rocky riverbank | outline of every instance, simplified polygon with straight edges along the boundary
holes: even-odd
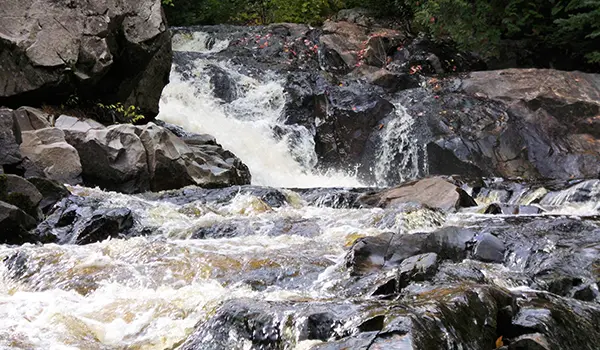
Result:
[[[540,69],[485,70],[485,62],[446,43],[435,42],[390,23],[373,20],[360,11],[344,11],[318,29],[292,23],[258,27],[212,26],[174,29],[173,46],[158,0],[93,4],[44,0],[0,3],[0,33],[0,59],[8,68],[0,73],[6,82],[0,92],[0,131],[0,305],[0,347],[45,349],[69,346],[76,348],[213,349],[596,349],[600,339],[600,142],[600,75]],[[296,176],[308,180],[297,187],[252,186],[255,168],[265,182],[264,171],[273,172],[293,184]],[[322,178],[335,185],[340,171],[364,186],[320,187]],[[125,104],[146,117],[133,125],[120,108]],[[173,54],[172,84],[160,102],[163,112],[155,119]],[[89,112],[113,104],[105,116]],[[217,140],[205,131],[222,127]],[[250,131],[255,138],[233,143]],[[181,126],[162,121],[181,120]]]

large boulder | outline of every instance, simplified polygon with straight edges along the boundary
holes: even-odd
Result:
[[[82,167],[82,175],[84,183],[89,186],[99,186],[106,189],[129,193],[150,190],[150,176],[147,161],[145,148],[136,133],[136,127],[131,125],[117,125],[104,129],[90,130],[86,132],[81,132],[70,130],[65,130],[65,138],[78,152]]]
[[[462,189],[442,178],[438,177],[433,177],[405,183],[399,186],[374,193],[368,193],[358,198],[359,203],[367,207],[371,206],[387,208],[400,205],[406,203],[413,203],[425,205],[429,207],[448,211],[476,205],[475,201]]]
[[[28,169],[26,175],[29,176],[29,173],[58,181],[62,183],[76,184],[81,182],[81,178],[82,168],[77,150],[66,142],[64,133],[61,129],[55,128],[46,128],[38,130],[26,131],[22,133],[23,142],[20,146],[21,154],[29,159],[33,165],[32,169]]]
[[[158,113],[158,102],[162,89],[167,82],[170,69],[171,53],[170,34],[162,10],[160,0],[82,2],[70,1],[36,0],[15,1],[10,0],[0,3],[0,60],[3,64],[0,80],[4,82],[0,88],[0,104],[14,106],[34,103],[40,105],[44,102],[62,102],[75,92],[83,99],[118,101],[139,107],[142,114],[151,117]]]
[[[220,187],[247,184],[251,181],[247,167],[232,154],[213,144],[204,144],[201,138],[190,137],[189,144],[164,127],[150,123],[144,126],[116,125],[100,129],[89,129],[83,124],[76,128],[65,129],[66,139],[79,153],[83,170],[82,176],[85,184],[91,186],[99,186],[106,189],[129,193],[175,189],[190,185],[197,185],[205,187]]]

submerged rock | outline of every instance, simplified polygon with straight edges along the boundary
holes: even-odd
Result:
[[[50,214],[34,231],[36,241],[47,243],[70,244],[87,244],[102,241],[108,238],[122,238],[130,236],[129,230],[134,226],[133,212],[127,208],[104,207],[96,200],[73,196],[61,200],[54,208]]]

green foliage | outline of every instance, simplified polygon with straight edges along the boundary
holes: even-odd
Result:
[[[125,120],[131,123],[135,123],[140,121],[144,119],[145,117],[139,113],[139,108],[135,106],[131,105],[126,108],[120,101],[118,103],[107,105],[101,103],[97,103],[97,107],[98,107],[106,113],[111,114],[114,120]]]
[[[568,17],[556,19],[555,24],[559,27],[556,35],[562,44],[571,43],[578,50],[584,53],[589,62],[596,63],[600,63],[600,0],[573,0],[565,2],[564,11]],[[564,9],[561,5],[560,10]]]
[[[500,48],[500,42],[505,39],[523,40],[530,39],[532,43],[547,50],[562,51],[565,55],[575,59],[585,56],[589,62],[600,62],[600,4],[600,0],[493,0],[489,1],[477,0],[429,0],[414,2],[411,9],[414,21],[420,28],[430,32],[436,38],[450,38],[464,49],[476,51],[486,57],[498,56]]]
[[[527,40],[535,46],[550,51],[562,52],[563,56],[579,61],[585,57],[590,63],[600,63],[600,0],[395,0],[162,0],[170,23],[176,26],[228,23],[253,25],[280,22],[319,24],[332,14],[343,8],[364,7],[379,15],[410,21],[414,30],[429,32],[434,38],[454,40],[462,49],[475,51],[485,57],[499,56],[503,40]]]
[[[284,22],[319,24],[329,15],[346,6],[343,0],[176,0],[173,7],[173,0],[163,0],[163,5],[170,5],[164,7],[171,25],[182,26],[204,24],[234,23],[255,25]]]

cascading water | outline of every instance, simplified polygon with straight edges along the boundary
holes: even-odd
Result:
[[[500,232],[507,227],[518,232],[522,222],[539,219],[541,223],[536,232],[548,229],[571,234],[586,219],[552,225],[557,216],[593,216],[598,214],[600,186],[597,180],[584,181],[564,191],[554,191],[522,185],[508,191],[501,187],[475,196],[481,206],[450,213],[424,206],[380,208],[359,208],[354,201],[363,189],[349,190],[316,189],[305,192],[298,187],[360,186],[354,177],[335,173],[318,175],[313,169],[316,159],[312,133],[304,127],[284,125],[279,119],[286,99],[279,76],[252,76],[243,74],[225,62],[212,60],[209,54],[227,48],[228,42],[197,32],[174,37],[175,49],[198,53],[191,65],[174,69],[161,101],[160,119],[182,126],[191,131],[211,134],[250,166],[255,184],[271,186],[207,190],[190,188],[177,191],[128,195],[77,186],[69,188],[73,195],[101,208],[129,208],[135,220],[132,238],[107,240],[87,245],[0,245],[0,349],[179,349],[192,339],[200,350],[261,349],[312,349],[320,344],[359,334],[382,334],[408,350],[418,338],[404,337],[404,332],[419,323],[404,314],[414,309],[432,329],[442,328],[436,339],[452,339],[462,329],[446,327],[444,317],[426,308],[427,298],[447,298],[456,303],[441,312],[454,318],[454,311],[468,315],[463,326],[484,325],[486,330],[501,319],[496,302],[533,279],[520,270],[512,275],[505,265],[468,260],[452,262],[455,252],[440,264],[441,290],[431,289],[423,279],[410,287],[419,292],[424,290],[425,300],[391,301],[374,296],[379,290],[343,289],[354,281],[364,287],[375,280],[356,280],[346,269],[345,254],[357,239],[393,232],[410,238],[445,226],[487,229],[488,223]],[[409,139],[414,120],[397,104],[395,117],[382,129],[378,159],[373,170],[379,185],[412,178],[428,171],[419,162],[420,148]],[[246,318],[241,313],[229,318],[258,341],[253,345],[246,335],[230,331],[226,322],[216,331],[235,346],[225,347],[210,333],[201,332],[229,300],[246,300],[265,309]],[[533,215],[484,215],[485,204],[501,200],[512,205],[538,204],[549,211]],[[235,81],[235,98],[228,104],[216,97],[207,73],[214,65]],[[474,289],[474,284],[488,283],[504,288],[489,306],[484,304],[485,293],[473,292],[467,299],[462,292]],[[396,349],[368,342],[341,343],[325,349],[362,348]],[[549,236],[536,251],[552,256],[560,246]],[[315,318],[323,318],[336,335],[330,339],[321,334]],[[272,314],[271,304],[285,309],[271,323],[259,323]],[[467,314],[459,308],[470,302],[478,302],[476,312]],[[476,317],[488,308],[497,312],[478,323]],[[535,305],[535,317],[547,316],[541,308],[548,300]],[[508,260],[523,263],[521,249]],[[387,314],[392,310],[401,316],[388,324]],[[331,312],[341,312],[341,320],[327,320]],[[449,340],[438,348],[461,348]],[[311,307],[324,305],[324,309],[306,316]],[[581,256],[592,254],[594,245],[590,242]],[[490,252],[500,243],[490,238]],[[461,291],[447,287],[452,284],[460,283]],[[398,287],[387,281],[381,288]],[[297,187],[293,190],[280,190],[273,187]],[[384,325],[391,333],[379,332]],[[284,132],[274,132],[275,125]]]
[[[380,187],[392,186],[398,183],[413,179],[428,173],[427,164],[427,160],[421,160],[418,158],[426,153],[421,150],[422,147],[415,142],[412,138],[412,127],[414,123],[414,119],[409,115],[401,104],[395,103],[395,114],[388,124],[384,126],[383,131],[380,137],[380,146],[378,150],[377,159],[373,171],[376,183]]]
[[[297,125],[286,125],[280,121],[286,98],[279,77],[268,73],[260,77],[241,74],[229,64],[210,59],[208,56],[193,59],[191,72],[187,71],[184,77],[175,66],[172,72],[169,85],[165,87],[161,101],[159,119],[182,126],[189,131],[211,134],[226,148],[230,150],[249,166],[253,178],[252,183],[258,185],[285,187],[357,187],[361,185],[354,176],[333,172],[325,174],[317,174],[314,169],[317,158],[315,151],[313,136],[305,127]],[[209,36],[199,31],[192,34],[179,34],[174,37],[174,50],[208,53],[226,48],[227,41],[214,40]],[[228,104],[215,97],[207,70],[210,65],[219,67],[233,80],[236,98]],[[275,126],[284,131],[282,136],[277,136]]]

